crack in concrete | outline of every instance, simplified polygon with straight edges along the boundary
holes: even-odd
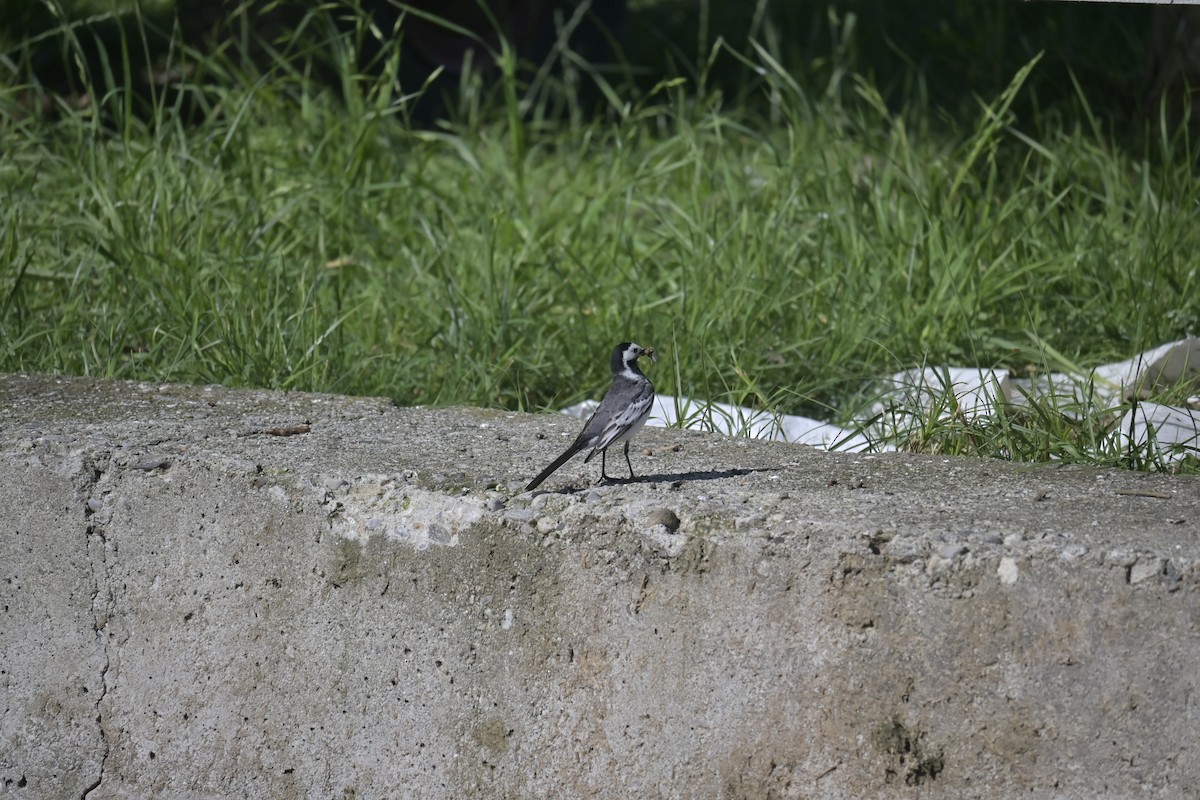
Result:
[[[94,781],[86,787],[81,796],[85,800],[102,785],[111,749],[111,743],[104,724],[104,704],[108,691],[109,670],[111,662],[108,643],[107,626],[114,610],[109,553],[110,543],[107,534],[107,524],[111,518],[111,509],[106,509],[104,499],[109,490],[101,488],[110,474],[111,456],[107,454],[99,458],[85,455],[80,473],[81,483],[78,488],[83,501],[85,525],[85,545],[91,567],[92,583],[91,607],[96,640],[103,650],[103,664],[101,668],[99,693],[95,703],[95,720],[100,733],[102,744],[99,773]]]

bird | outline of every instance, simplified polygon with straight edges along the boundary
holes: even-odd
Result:
[[[635,477],[629,457],[629,441],[643,427],[651,412],[654,398],[654,387],[638,366],[636,361],[643,355],[656,362],[654,348],[644,348],[633,342],[622,342],[612,351],[611,360],[612,384],[574,442],[557,458],[527,485],[526,491],[531,491],[580,451],[591,449],[584,460],[586,464],[599,452],[602,459],[601,482],[610,480],[606,473],[606,451],[610,446],[619,442],[624,442],[624,453],[631,479]]]

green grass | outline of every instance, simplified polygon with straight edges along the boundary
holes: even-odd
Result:
[[[353,65],[364,25],[339,34],[327,15],[314,11],[288,52],[254,63],[234,44],[203,54],[139,24],[123,40],[125,54],[155,51],[159,70],[186,76],[173,87],[139,90],[122,61],[78,62],[77,82],[92,89],[87,104],[7,77],[0,86],[0,369],[383,395],[405,405],[464,403],[529,410],[566,406],[603,388],[612,344],[630,337],[666,356],[652,375],[661,392],[744,403],[844,422],[867,404],[877,377],[924,363],[1010,368],[1022,375],[1056,367],[1061,356],[1086,367],[1181,337],[1200,328],[1200,168],[1186,129],[1153,124],[1118,141],[1081,88],[1067,104],[1032,113],[1026,95],[1041,66],[1034,58],[966,114],[949,115],[930,103],[915,72],[899,103],[841,61],[794,69],[769,37],[713,51],[748,66],[738,98],[710,85],[700,68],[632,90],[611,78],[605,112],[589,118],[550,82],[529,98],[516,69],[492,91],[471,84],[451,124],[424,129],[406,124],[409,101],[394,89],[385,50],[382,76],[362,75]],[[973,429],[936,424],[917,449],[1099,463],[1128,462],[1106,448],[1101,420],[1078,424],[1026,412]],[[16,45],[5,56],[14,77],[27,51]],[[86,29],[77,29],[64,46],[86,51]],[[30,114],[31,97],[50,112]]]

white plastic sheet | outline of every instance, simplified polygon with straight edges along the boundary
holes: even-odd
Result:
[[[1088,374],[1051,373],[1033,378],[1013,378],[1007,370],[954,367],[932,367],[895,373],[883,380],[879,397],[855,427],[847,428],[814,419],[680,396],[658,395],[648,426],[676,426],[734,436],[805,444],[828,450],[856,452],[894,450],[893,442],[933,412],[945,419],[957,415],[966,420],[994,415],[1001,404],[1043,403],[1066,415],[1075,417],[1115,408],[1134,399],[1143,400],[1127,411],[1113,435],[1124,448],[1136,447],[1169,461],[1200,455],[1200,397],[1188,398],[1190,407],[1162,405],[1144,401],[1162,389],[1184,385],[1200,386],[1200,338],[1190,337],[1143,352],[1122,362],[1102,365]],[[596,408],[597,401],[586,401],[563,410],[566,414],[585,419]]]

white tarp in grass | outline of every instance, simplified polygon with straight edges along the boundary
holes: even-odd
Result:
[[[1200,397],[1189,397],[1185,407],[1145,402],[1163,389],[1188,385],[1200,392],[1200,338],[1190,337],[1143,352],[1125,361],[1100,366],[1088,374],[1052,373],[1032,378],[1013,378],[1007,370],[952,367],[914,369],[896,373],[883,380],[879,396],[856,426],[848,428],[813,419],[723,403],[663,395],[657,396],[648,426],[672,426],[751,438],[805,444],[824,449],[856,452],[889,450],[932,413],[943,419],[960,418],[966,420],[995,416],[1000,405],[1043,404],[1067,416],[1079,418],[1090,412],[1119,411],[1123,404],[1139,401],[1126,410],[1113,435],[1119,445],[1172,461],[1200,454]],[[598,402],[589,400],[563,410],[567,414],[583,419],[592,413]]]

